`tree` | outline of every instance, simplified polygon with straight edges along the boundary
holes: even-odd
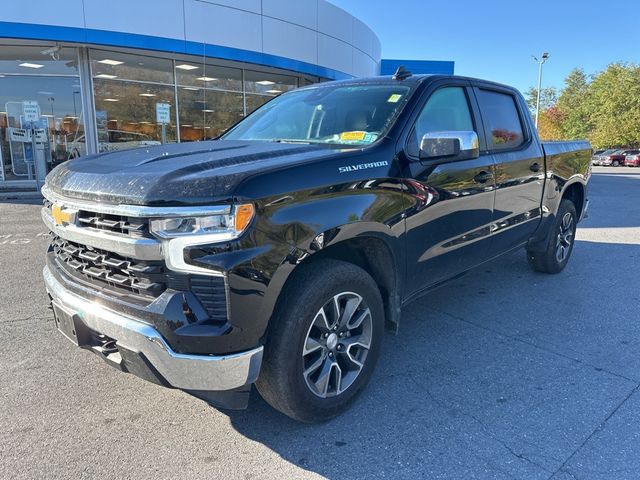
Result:
[[[554,87],[546,87],[541,89],[540,102],[540,110],[541,112],[550,108],[556,104],[558,97],[558,90]],[[535,115],[537,99],[537,88],[531,87],[525,94],[527,104],[533,115]]]
[[[540,112],[538,131],[539,137],[543,140],[559,140],[564,138],[564,135],[562,127],[565,116],[555,105],[549,108]]]
[[[589,139],[595,148],[627,147],[640,146],[640,65],[626,63],[612,63],[605,70],[592,76],[588,75],[581,69],[573,69],[565,80],[564,86],[559,94],[551,87],[542,91],[540,116],[538,129],[540,137],[544,139]],[[532,87],[527,93],[527,101],[530,108],[535,111],[536,89]]]
[[[588,103],[590,87],[589,79],[582,69],[577,68],[572,70],[565,80],[565,86],[557,100],[557,109],[562,112],[563,118],[561,124],[561,129],[562,137],[569,139],[580,139],[587,138],[590,132],[593,128],[590,117],[590,111],[588,107]]]
[[[633,64],[614,63],[608,66],[606,70],[595,76],[590,86],[587,100],[583,105],[587,109],[590,128],[589,137],[595,147],[620,147],[640,145],[640,66]]]

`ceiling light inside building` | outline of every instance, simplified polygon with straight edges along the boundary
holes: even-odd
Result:
[[[44,67],[44,65],[42,64],[38,64],[34,63],[24,62],[25,63],[20,63],[19,66],[27,68],[31,68],[38,69]]]
[[[202,76],[204,77],[197,77],[196,79],[201,81],[208,82],[217,80],[217,78]]]
[[[274,83],[276,82],[265,80],[261,81],[258,81],[256,82],[257,84],[267,86],[272,85],[276,84]]]
[[[115,66],[123,64],[125,62],[114,60],[109,59],[105,59],[98,62],[99,63],[104,64],[112,66]]]
[[[107,102],[118,102],[119,100],[120,99],[110,98],[105,98],[104,101]]]
[[[194,125],[190,124],[184,124],[180,126],[184,127],[191,127]]]
[[[176,68],[188,71],[200,68],[197,66],[186,64],[179,64],[181,65],[176,65]]]
[[[283,92],[281,90],[273,89],[271,90],[267,90],[266,93],[274,94],[281,93]]]
[[[199,91],[201,89],[194,87],[183,87],[183,90],[195,91]]]
[[[98,74],[97,76],[96,74],[94,78],[107,79],[114,79],[118,77],[116,75],[102,74]]]
[[[203,109],[202,112],[209,113],[213,113],[214,111],[215,110],[207,109]]]
[[[148,97],[156,97],[156,94],[148,93],[140,93],[139,96]]]

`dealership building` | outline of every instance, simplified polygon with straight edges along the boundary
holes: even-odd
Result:
[[[36,190],[48,171],[61,162],[88,154],[174,142],[197,141],[213,138],[271,98],[291,89],[323,81],[391,73],[400,63],[408,64],[415,73],[453,73],[453,62],[382,60],[380,39],[366,24],[325,0],[89,0],[67,0],[64,5],[46,0],[35,0],[28,3],[10,2],[3,6],[0,23],[0,192]]]

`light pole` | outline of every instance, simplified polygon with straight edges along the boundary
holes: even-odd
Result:
[[[537,130],[538,125],[540,104],[541,89],[542,77],[542,66],[550,56],[547,52],[544,52],[540,60],[536,56],[532,56],[535,61],[539,65],[538,74],[537,99],[536,104],[535,125]]]

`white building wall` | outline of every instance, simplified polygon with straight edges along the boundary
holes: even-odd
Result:
[[[62,8],[50,0],[30,0],[28,9],[21,2],[5,2],[0,21],[83,28],[137,34],[224,46],[280,56],[332,69],[349,75],[360,76],[378,74],[380,61],[380,43],[376,35],[361,21],[325,0],[67,0]]]

